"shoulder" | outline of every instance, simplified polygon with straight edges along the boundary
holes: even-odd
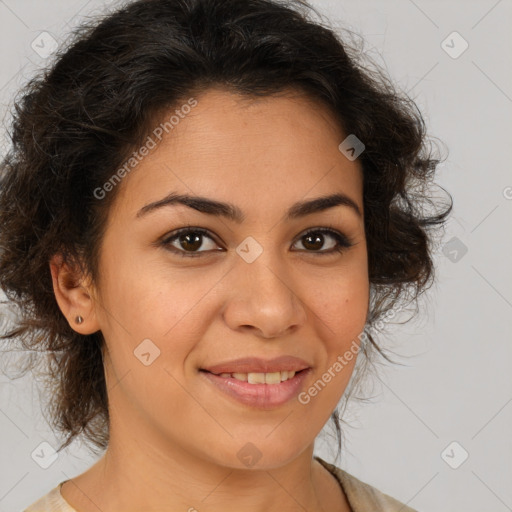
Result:
[[[23,512],[76,512],[63,498],[60,492],[60,487],[65,482],[61,482],[48,493],[27,507]]]
[[[380,491],[374,487],[361,481],[354,476],[341,469],[325,461],[316,455],[315,457],[320,463],[336,477],[345,493],[353,512],[366,512],[370,510],[373,512],[418,512],[390,496]]]

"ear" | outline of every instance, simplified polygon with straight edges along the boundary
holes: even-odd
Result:
[[[50,261],[50,268],[55,296],[60,309],[68,321],[73,330],[81,334],[91,334],[100,330],[96,314],[97,304],[95,297],[95,291],[90,280],[86,278],[78,265],[70,265],[65,262],[61,254],[55,254]],[[78,317],[82,318],[81,323],[77,322]]]

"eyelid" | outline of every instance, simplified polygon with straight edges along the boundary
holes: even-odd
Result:
[[[293,246],[304,237],[312,233],[322,233],[327,234],[336,240],[337,244],[335,248],[329,250],[315,251],[300,250],[299,252],[316,255],[326,255],[339,254],[355,245],[355,241],[344,233],[328,224],[320,226],[311,227],[299,233],[291,246]],[[189,252],[180,250],[170,245],[171,241],[178,239],[180,235],[191,232],[200,234],[210,239],[218,245],[217,236],[208,229],[204,228],[188,225],[172,231],[160,238],[155,245],[163,246],[172,253],[185,257],[199,257],[205,254],[210,254],[213,252],[221,252],[212,250]]]
[[[172,252],[176,254],[177,253],[181,255],[189,256],[200,255],[204,253],[210,253],[213,251],[206,251],[188,252],[176,249],[170,245],[171,241],[178,239],[180,235],[185,234],[191,232],[200,234],[205,237],[209,238],[218,245],[217,237],[209,230],[204,228],[191,226],[189,225],[182,228],[179,228],[170,232],[166,234],[157,241],[155,245],[159,246],[163,246]]]
[[[338,247],[327,251],[300,251],[312,254],[329,254],[340,253],[356,244],[355,240],[341,231],[327,224],[327,225],[320,226],[309,228],[298,235],[295,241],[297,241],[311,233],[319,232],[328,234],[338,242]]]

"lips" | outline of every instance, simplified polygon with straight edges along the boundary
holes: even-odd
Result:
[[[260,382],[253,383],[237,379],[229,374],[218,375],[205,370],[200,372],[201,379],[230,399],[249,407],[264,410],[269,410],[283,406],[295,399],[304,387],[306,381],[312,370],[309,368],[294,374],[292,377],[278,383],[276,382],[263,383],[257,378]],[[272,373],[248,373],[258,377],[272,375]]]
[[[298,372],[311,367],[307,362],[299,358],[291,356],[281,356],[270,360],[252,357],[239,359],[208,366],[200,369],[216,375],[237,373],[240,374],[267,374],[279,372]]]

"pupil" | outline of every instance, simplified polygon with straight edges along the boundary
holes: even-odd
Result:
[[[185,239],[185,243],[189,245],[188,249],[194,250],[199,248],[201,245],[201,237],[202,235],[196,233],[194,234],[190,234],[182,235],[180,238],[180,244],[181,242],[183,248],[186,249],[188,248],[184,245],[183,246],[183,242]]]
[[[315,235],[310,234],[305,236],[306,240],[305,247],[309,249],[314,249],[319,247],[314,247],[315,243],[320,243],[320,247],[322,246],[323,240],[323,235],[319,234]],[[309,240],[315,240],[310,245]],[[310,247],[307,246],[309,245]]]
[[[193,251],[198,249],[201,245],[202,235],[197,233],[192,234],[188,233],[180,237],[180,243],[184,249],[188,249]],[[310,234],[305,236],[306,243],[304,244],[306,248],[314,250],[315,249],[319,249],[323,244],[323,234],[318,234],[314,235]]]

